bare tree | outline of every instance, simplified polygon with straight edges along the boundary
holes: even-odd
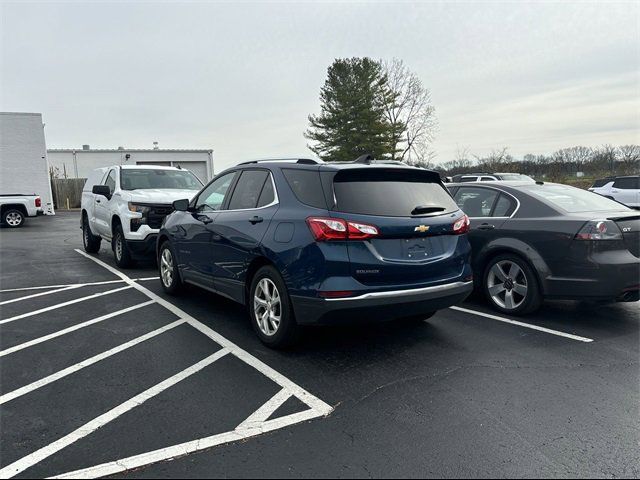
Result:
[[[622,163],[625,173],[635,173],[639,167],[640,161],[640,146],[631,144],[631,145],[618,146],[619,158]]]
[[[381,61],[386,76],[390,93],[385,100],[385,116],[389,123],[394,126],[391,140],[393,149],[392,159],[406,161],[412,163],[430,161],[433,157],[429,145],[433,140],[437,124],[435,116],[435,110],[431,103],[430,92],[423,85],[418,76],[407,68],[402,60],[394,59],[390,61]]]
[[[502,165],[513,160],[513,158],[508,153],[508,147],[503,147],[499,149],[493,149],[489,155],[484,157],[475,156],[479,167],[493,173],[499,170]]]

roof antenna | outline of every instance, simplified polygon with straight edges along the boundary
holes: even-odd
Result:
[[[357,158],[353,163],[371,164],[371,163],[374,159],[374,157],[370,154],[366,154]]]

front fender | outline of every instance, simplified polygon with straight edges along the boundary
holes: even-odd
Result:
[[[535,248],[523,241],[515,238],[507,237],[495,239],[489,242],[478,252],[473,254],[473,267],[479,279],[483,275],[485,266],[491,257],[504,253],[514,253],[526,259],[532,266],[536,272],[543,293],[547,292],[547,278],[551,276],[551,270],[540,254]]]

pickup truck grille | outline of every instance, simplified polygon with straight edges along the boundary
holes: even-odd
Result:
[[[150,228],[157,229],[161,227],[163,221],[166,216],[173,212],[173,209],[171,205],[150,205],[150,210],[147,216],[147,223]]]

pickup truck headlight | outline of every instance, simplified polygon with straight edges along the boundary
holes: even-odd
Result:
[[[136,213],[140,213],[142,217],[136,218],[132,218],[130,224],[130,229],[135,232],[139,229],[142,224],[147,224],[147,216],[151,209],[149,206],[129,202],[128,205],[129,211]]]

